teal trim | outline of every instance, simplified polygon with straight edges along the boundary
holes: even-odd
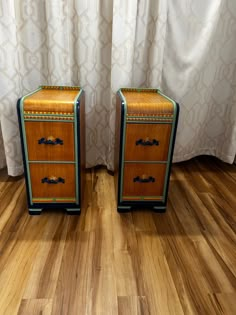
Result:
[[[74,164],[77,162],[73,161],[52,161],[42,160],[44,161],[40,160],[36,160],[38,161],[32,160],[27,161],[30,163],[36,164],[40,163],[47,164]]]
[[[48,90],[52,89],[61,90],[75,90],[80,89],[80,86],[76,86],[64,85],[58,86],[60,85],[41,85],[40,88],[43,89],[47,90],[48,88]]]
[[[177,121],[176,119],[177,115],[177,107],[176,103],[172,99],[168,97],[164,94],[158,90],[158,93],[170,101],[173,104],[174,112],[173,118],[174,116],[172,127],[170,140],[168,154],[167,164],[165,178],[164,185],[164,189],[163,193],[164,197],[164,200],[166,200],[167,194],[167,188],[168,178],[170,176],[169,171],[171,164],[171,149],[173,145],[174,133]],[[168,175],[169,173],[169,176]]]
[[[121,90],[121,88],[118,92],[120,93],[121,98],[121,102],[122,102],[124,106],[123,123],[123,131],[122,148],[122,160],[121,165],[122,163],[121,171],[120,192],[119,201],[122,202],[123,186],[124,168],[124,156],[125,146],[126,128],[126,121],[127,105],[126,100]]]
[[[165,161],[148,161],[136,160],[128,161],[126,160],[123,162],[131,164],[134,163],[138,163],[153,164],[166,164],[169,162]]]
[[[24,121],[28,121],[41,122],[63,122],[72,123],[74,122],[74,118],[73,120],[63,120],[55,119],[57,120],[49,119],[26,119],[28,118],[24,119]]]
[[[33,94],[42,89],[40,86],[39,88],[28,94],[22,97],[20,101],[20,116],[22,127],[22,131],[24,147],[25,155],[27,174],[26,174],[28,182],[28,188],[29,194],[30,204],[33,205],[32,198],[31,178],[30,173],[29,165],[28,152],[26,139],[26,135],[24,117],[24,108],[23,110],[24,101],[27,97]]]
[[[50,199],[59,200],[73,200],[76,198],[68,197],[69,198],[65,197],[61,198],[63,197],[46,197],[48,198],[44,197],[36,197],[32,199],[41,200],[52,200]]]
[[[80,211],[80,208],[66,208],[66,211],[74,212],[72,211],[76,212]]]
[[[163,116],[158,115],[148,116],[142,115],[144,116],[139,116],[127,115],[127,120],[130,118],[135,118],[144,119],[148,118],[157,119],[161,119],[165,120],[164,119],[168,120],[172,120],[172,117],[168,117],[163,115]]]
[[[132,121],[126,120],[126,123],[131,124],[170,124],[170,125],[174,122],[172,121],[167,122],[169,121],[157,121],[159,120],[151,121],[140,121],[142,120],[138,121]]]
[[[138,196],[135,195],[131,196],[125,196],[126,198],[130,198],[129,200],[125,199],[124,201],[126,202],[131,201],[131,202],[140,201],[136,199],[132,199],[134,198],[138,198],[142,201],[146,202],[153,201],[157,202],[157,201],[161,202],[160,201],[162,202],[164,200],[163,196]],[[149,198],[151,199],[152,197],[152,200],[148,200],[145,198]],[[158,197],[162,199],[156,199],[154,198],[159,198]]]
[[[154,206],[153,209],[156,210],[154,209],[158,210],[162,210],[161,209],[165,210],[166,208],[166,206]]]
[[[147,91],[159,92],[159,89],[153,88],[145,88],[129,87],[123,87],[119,89],[119,91],[126,90],[126,91],[130,90],[134,90],[138,92]]]
[[[34,116],[38,117],[41,116],[45,116],[60,117],[74,117],[74,115],[72,114],[40,114],[28,113],[24,113],[24,116]]]
[[[77,103],[83,91],[81,88],[79,92],[76,96],[74,100],[74,137],[75,155],[75,170],[76,188],[76,204],[79,204],[79,191],[78,174],[79,171],[78,166],[79,162],[78,151],[78,141],[77,137],[78,133],[77,134],[78,126],[77,108]]]
[[[157,195],[153,196],[143,196],[137,195],[133,195],[131,196],[124,196],[127,198],[139,198],[143,199],[148,198],[163,198],[163,196],[155,196]]]

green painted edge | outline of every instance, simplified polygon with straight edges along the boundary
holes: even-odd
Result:
[[[23,114],[24,108],[23,110],[24,101],[27,97],[37,92],[42,89],[40,86],[39,88],[27,94],[20,99],[20,116],[22,128],[23,141],[25,154],[26,169],[27,171],[25,175],[27,176],[29,193],[30,204],[32,204],[33,206],[32,197],[31,178],[30,173],[28,156],[28,152],[26,138],[25,124],[24,117],[24,112]]]
[[[167,164],[167,161],[141,161],[143,160],[135,161],[137,160],[127,161],[125,159],[124,163],[128,163],[130,164],[134,163],[136,164],[140,163],[151,164]]]
[[[164,196],[155,196],[157,195],[151,196],[144,196],[135,195],[131,196],[125,196],[123,197],[130,198],[142,198],[140,199],[149,198],[155,198],[153,197],[157,198],[161,198]]]
[[[44,197],[46,198],[42,197],[35,197],[32,199],[43,200],[52,200],[50,199],[57,200],[73,200],[76,199],[71,197],[65,198],[67,197],[62,198],[56,197],[49,197],[51,198],[47,197],[48,198]]]
[[[119,204],[118,208],[129,209],[132,207],[130,206],[120,206]]]
[[[168,154],[167,164],[165,177],[164,186],[164,191],[163,196],[164,194],[164,200],[166,200],[167,195],[167,191],[168,175],[168,173],[170,177],[169,171],[171,164],[171,150],[173,145],[174,135],[176,125],[177,121],[176,122],[177,112],[177,106],[175,101],[168,97],[159,90],[158,90],[157,94],[158,93],[170,101],[173,105],[174,109],[173,122],[172,127],[170,140]]]
[[[80,211],[80,208],[70,208],[66,207],[66,211],[71,211],[69,212],[76,211],[74,212]]]
[[[81,89],[80,86],[76,86],[64,85],[41,85],[40,88],[43,89],[47,90],[47,89],[51,90],[49,89],[62,90],[69,90],[73,91],[71,90]]]
[[[158,115],[148,116],[143,115],[141,116],[137,116],[129,115],[131,116],[126,116],[128,121],[129,118],[140,118],[138,119],[147,118],[157,119],[157,118],[165,120],[165,119],[172,120],[173,117],[169,117],[162,115],[164,116],[156,116]]]
[[[118,91],[119,95],[120,93],[121,98],[121,102],[123,102],[124,106],[123,124],[123,131],[122,148],[122,155],[121,160],[122,158],[121,165],[122,163],[121,172],[120,191],[119,202],[122,202],[123,186],[124,168],[124,156],[125,146],[126,128],[126,121],[127,105],[126,100],[120,88]]]
[[[153,206],[153,209],[166,209],[166,206]]]
[[[149,121],[151,122],[143,121],[132,121],[126,120],[126,123],[131,124],[170,124],[170,125],[174,122],[172,121],[168,121],[170,122],[166,121]]]
[[[34,163],[36,164],[40,163],[45,164],[74,164],[77,162],[73,161],[52,161],[42,160],[44,161],[39,160],[35,161],[36,160],[30,160],[27,162],[34,164]]]
[[[137,92],[146,91],[150,91],[157,92],[160,90],[156,88],[145,88],[129,87],[122,87],[118,90],[122,92],[122,90],[136,90]]]
[[[24,119],[25,121],[44,122],[61,122],[72,123],[75,121],[73,120],[61,120],[57,119],[59,120],[47,119],[26,119],[28,118]]]
[[[46,116],[61,117],[74,117],[74,115],[72,114],[38,114],[24,113],[24,116],[37,116],[35,117],[42,116]]]
[[[74,99],[74,136],[75,154],[75,170],[76,188],[76,204],[79,204],[79,190],[78,175],[79,170],[78,167],[79,163],[78,150],[78,141],[77,136],[78,124],[77,109],[76,111],[77,106],[77,102],[83,92],[83,91],[82,87]]]

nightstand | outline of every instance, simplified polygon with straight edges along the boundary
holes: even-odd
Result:
[[[122,88],[117,93],[116,124],[115,165],[115,181],[117,204],[117,208],[119,212],[128,211],[132,208],[140,207],[145,208],[149,207],[158,212],[163,212],[166,210],[169,180],[178,119],[179,107],[177,103],[163,94],[157,89],[146,89]]]
[[[83,198],[85,181],[85,102],[84,93],[82,89],[78,87],[54,86],[41,86],[40,88],[25,96],[19,99],[17,105],[22,147],[26,185],[28,204],[30,214],[40,214],[43,208],[65,209],[70,213],[80,213]]]

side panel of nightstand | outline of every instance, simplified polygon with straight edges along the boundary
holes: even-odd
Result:
[[[75,102],[75,132],[74,137],[77,160],[75,164],[76,166],[76,172],[75,176],[76,180],[77,200],[75,203],[59,202],[56,203],[50,202],[51,203],[35,202],[32,201],[32,190],[29,169],[26,138],[25,135],[21,109],[21,103],[24,97],[19,99],[17,103],[18,123],[19,121],[22,154],[25,176],[26,187],[27,201],[29,209],[29,214],[40,214],[43,208],[49,208],[56,209],[61,208],[66,209],[68,213],[72,214],[76,214],[80,213],[81,204],[83,199],[85,187],[85,99],[84,92],[82,89]]]
[[[86,159],[85,134],[86,130],[85,125],[85,94],[83,90],[82,93],[78,101],[77,111],[77,115],[79,124],[79,128],[77,129],[78,149],[78,154],[80,163],[79,164],[79,169],[78,176],[80,191],[79,198],[79,202],[80,206],[85,203],[84,199],[86,182],[85,171],[86,163]]]
[[[168,154],[168,159],[165,178],[165,183],[164,196],[163,200],[150,201],[146,200],[133,201],[123,200],[122,195],[124,177],[124,159],[125,143],[126,115],[126,105],[123,97],[121,91],[118,91],[117,95],[116,110],[116,133],[115,156],[115,182],[116,192],[117,208],[119,212],[123,212],[128,211],[132,208],[141,208],[139,207],[151,208],[155,211],[160,212],[164,212],[166,209],[170,176],[175,141],[178,121],[179,111],[179,104],[175,102],[176,109],[174,117],[172,124],[171,137]]]

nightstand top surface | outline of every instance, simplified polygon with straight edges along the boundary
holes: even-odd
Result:
[[[160,94],[158,90],[153,89],[147,90],[143,89],[125,89],[124,87],[121,91],[125,99],[127,107],[127,115],[145,115],[149,114],[150,115],[169,114],[173,114],[174,108],[173,102],[164,96]]]
[[[37,90],[30,95],[25,97],[24,102],[24,111],[44,111],[48,112],[52,111],[52,112],[56,111],[61,112],[73,112],[74,102],[78,95],[81,89],[78,87],[70,87],[44,86],[40,88],[42,89]]]

